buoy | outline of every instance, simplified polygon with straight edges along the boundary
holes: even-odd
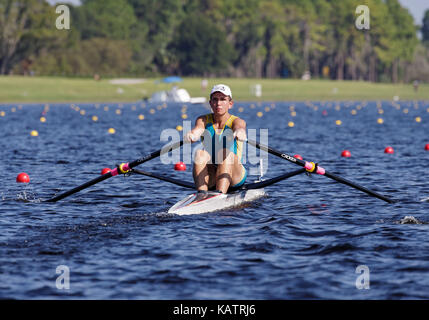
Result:
[[[301,160],[303,160],[302,156],[298,154],[296,154],[295,153],[294,158]]]
[[[38,132],[35,130],[34,130],[30,132],[30,135],[34,137],[37,137],[38,136]]]
[[[425,150],[429,151],[429,143],[425,145]]]
[[[104,168],[103,170],[102,168],[101,175],[103,175],[107,173],[112,171],[111,170],[110,168]]]
[[[390,146],[389,146],[385,148],[384,153],[393,154],[394,153],[394,149]]]
[[[116,130],[113,128],[109,128],[108,131],[109,134],[115,134]]]
[[[185,171],[186,169],[186,165],[182,162],[180,161],[176,163],[174,167],[174,170],[179,171]]]
[[[19,183],[29,183],[30,181],[29,175],[28,174],[23,172],[24,173],[19,173],[16,179],[16,182]]]
[[[328,112],[325,110],[323,110],[322,113],[323,116],[327,116]]]
[[[351,152],[348,150],[343,150],[341,154],[342,157],[351,157]]]

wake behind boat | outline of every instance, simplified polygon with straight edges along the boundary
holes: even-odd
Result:
[[[224,194],[217,192],[209,192],[205,194],[201,193],[196,193],[189,195],[177,203],[168,210],[168,213],[171,213],[181,215],[186,215],[206,213],[227,209],[240,206],[266,196],[264,189],[252,189],[250,190],[241,190],[230,193]]]

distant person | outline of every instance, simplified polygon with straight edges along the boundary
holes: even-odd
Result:
[[[311,76],[309,71],[305,71],[303,75],[302,76],[302,80],[305,80],[306,81],[311,79]]]
[[[413,82],[413,86],[416,93],[418,91],[419,83],[419,81],[418,80],[414,80]]]
[[[202,91],[205,91],[207,88],[208,84],[208,80],[206,79],[202,79],[201,83],[201,87]]]
[[[242,163],[243,142],[247,140],[246,131],[246,122],[238,117],[230,114],[229,111],[233,106],[232,93],[229,87],[223,84],[217,84],[211,90],[209,103],[212,109],[212,113],[200,116],[196,119],[194,128],[186,134],[184,138],[185,142],[190,143],[195,142],[201,139],[203,145],[203,149],[198,150],[195,155],[193,170],[193,174],[195,185],[199,195],[203,199],[209,190],[215,190],[222,193],[226,193],[230,187],[239,187],[244,184],[247,177],[247,171]]]

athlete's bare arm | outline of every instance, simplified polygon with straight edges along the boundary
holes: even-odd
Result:
[[[234,137],[241,141],[246,141],[247,137],[246,132],[246,122],[242,119],[238,118],[234,120],[232,127],[234,133]]]
[[[184,138],[185,142],[191,143],[194,142],[198,141],[203,133],[204,133],[205,127],[205,116],[201,116],[196,119],[194,128],[186,134]]]

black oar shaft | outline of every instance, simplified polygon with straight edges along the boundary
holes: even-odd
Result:
[[[376,197],[389,203],[394,203],[395,201],[375,192],[348,180],[328,172],[324,169],[316,166],[316,173],[326,176],[336,181],[357,189],[370,195]],[[269,147],[252,140],[248,140],[247,142],[257,148],[284,159],[301,166],[305,168],[309,168],[309,163],[305,161],[293,157]]]
[[[65,192],[48,200],[44,200],[44,202],[55,202],[65,198],[71,195],[109,178],[118,174],[118,168],[116,168],[111,172],[109,172],[103,175],[89,181],[79,186]],[[141,158],[127,164],[127,168],[131,169],[136,166],[160,156],[182,146],[184,141],[182,139],[181,141],[168,145],[157,151],[151,153]]]
[[[266,180],[258,182],[246,184],[242,188],[248,190],[251,189],[258,189],[266,187],[278,182],[292,177],[296,175],[301,174],[306,172],[306,169],[303,168],[298,170],[280,175],[281,176],[276,177]]]
[[[108,173],[96,178],[81,185],[65,192],[61,194],[50,199],[43,201],[46,202],[55,202],[60,200],[71,195],[91,186],[98,183],[103,181],[111,177],[112,177],[111,172],[108,172]]]
[[[180,141],[166,146],[161,149],[139,159],[133,161],[128,164],[131,169],[145,162],[153,159],[180,147],[183,145],[183,140]]]
[[[154,178],[164,181],[168,182],[187,188],[191,189],[195,189],[195,187],[194,183],[192,183],[185,181],[180,180],[164,176],[153,173],[143,171],[135,169],[131,171],[133,172],[132,173],[138,174]]]
[[[368,194],[390,203],[394,203],[395,201],[382,195],[368,189],[367,188],[355,183],[343,178],[333,174],[325,171],[324,175],[336,181],[347,185],[357,189]]]

